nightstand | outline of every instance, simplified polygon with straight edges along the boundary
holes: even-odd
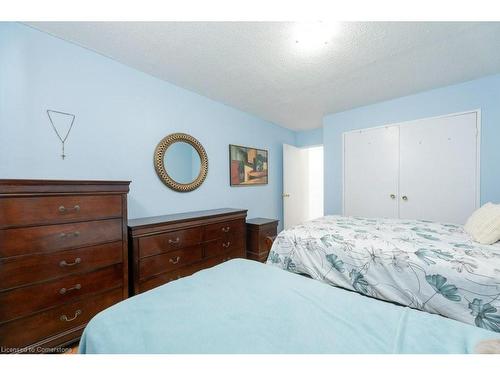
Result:
[[[270,250],[269,241],[265,239],[269,237],[274,238],[277,234],[277,227],[280,220],[261,218],[247,219],[247,258],[264,263],[267,259]]]

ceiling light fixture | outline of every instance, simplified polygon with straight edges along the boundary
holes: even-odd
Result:
[[[325,48],[331,41],[334,36],[338,33],[339,25],[332,22],[328,23],[319,21],[317,22],[303,22],[295,23],[293,33],[294,41],[297,47],[298,48],[306,52],[318,52]]]

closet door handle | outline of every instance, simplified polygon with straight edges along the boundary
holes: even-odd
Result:
[[[408,198],[405,194],[403,197],[402,195],[402,200],[407,201],[408,201]]]
[[[393,199],[397,198],[396,197],[396,195],[394,194],[390,194],[390,198]]]

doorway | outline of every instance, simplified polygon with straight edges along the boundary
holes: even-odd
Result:
[[[300,148],[290,145],[284,144],[283,149],[283,196],[284,218],[284,229],[287,229],[297,224],[323,216],[324,212],[324,183],[323,146],[321,145]]]

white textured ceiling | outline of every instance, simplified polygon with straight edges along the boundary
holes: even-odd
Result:
[[[93,50],[149,74],[294,130],[304,130],[320,127],[323,115],[500,72],[500,23],[440,22],[367,22],[341,23],[336,37],[317,54],[306,54],[295,44],[294,23],[284,22],[34,22],[31,26]]]

